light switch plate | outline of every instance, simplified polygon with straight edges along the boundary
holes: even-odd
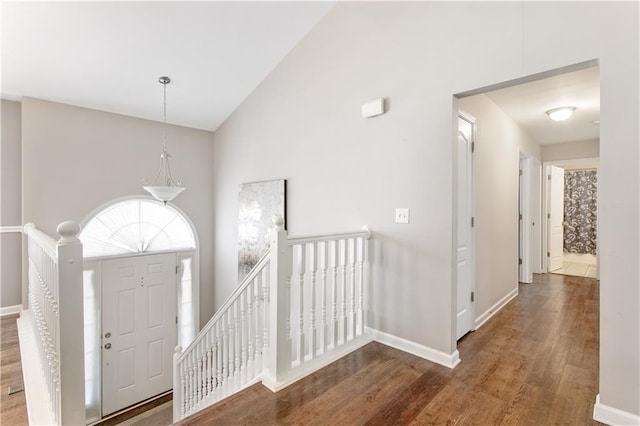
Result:
[[[396,223],[407,224],[409,223],[409,209],[407,208],[396,208],[395,213],[395,221]]]

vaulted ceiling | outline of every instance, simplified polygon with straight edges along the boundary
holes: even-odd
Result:
[[[162,87],[157,78],[165,74],[173,81],[167,88],[167,115],[170,123],[208,130],[215,130],[326,13],[335,2],[32,2],[2,1],[2,98],[11,100],[32,97],[154,120],[162,121]]]

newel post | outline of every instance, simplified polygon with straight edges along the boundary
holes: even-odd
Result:
[[[291,345],[287,327],[290,305],[288,283],[288,278],[290,274],[291,251],[288,244],[287,232],[284,228],[284,219],[280,215],[274,219],[275,227],[270,236],[270,277],[269,312],[269,351],[267,364],[268,368],[268,377],[264,384],[275,391],[283,376],[291,367]]]
[[[179,345],[175,347],[173,359],[173,422],[178,422],[182,418],[183,396],[183,387],[181,378],[179,372],[179,365],[178,361],[183,351],[183,347]]]
[[[61,236],[57,243],[58,273],[58,310],[59,314],[58,329],[59,336],[58,344],[60,384],[59,411],[60,415],[59,422],[64,425],[86,425],[85,402],[84,350],[83,284],[83,257],[82,244],[77,237],[80,231],[79,225],[74,222],[68,221],[61,223],[56,230]]]

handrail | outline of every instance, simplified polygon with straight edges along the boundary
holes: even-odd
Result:
[[[364,226],[362,231],[358,232],[344,233],[340,233],[320,235],[303,236],[295,237],[288,237],[288,245],[295,245],[319,242],[338,240],[342,239],[359,238],[363,238],[367,240],[371,238],[371,232],[368,226]]]
[[[53,260],[57,261],[57,242],[50,236],[39,229],[33,223],[29,223],[24,226],[23,230],[24,234],[33,239],[42,249],[46,251],[47,255]]]
[[[182,362],[193,348],[199,343],[209,330],[213,327],[241,293],[248,287],[262,270],[265,265],[269,262],[269,250],[262,257],[256,265],[252,268],[250,272],[235,289],[222,306],[218,309],[216,313],[205,325],[187,348],[183,350],[177,361]]]

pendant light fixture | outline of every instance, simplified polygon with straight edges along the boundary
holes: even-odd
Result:
[[[163,139],[163,150],[160,156],[161,161],[159,170],[155,178],[151,184],[147,184],[146,179],[142,181],[143,188],[151,194],[155,198],[165,204],[175,198],[185,189],[181,181],[175,181],[171,174],[170,165],[169,161],[171,157],[167,148],[166,132],[167,128],[166,101],[166,87],[172,80],[166,76],[161,76],[158,81],[163,85],[164,93],[164,116]]]

